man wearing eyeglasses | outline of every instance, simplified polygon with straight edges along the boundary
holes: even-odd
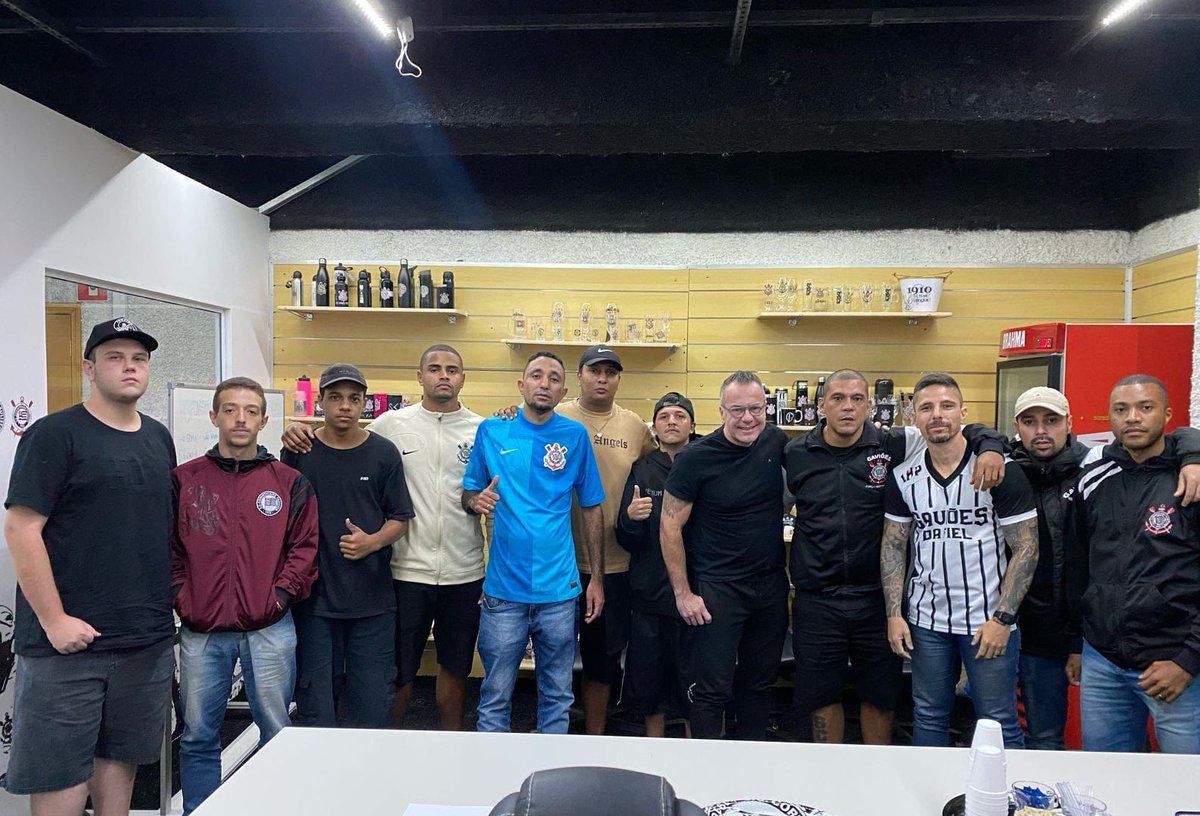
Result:
[[[692,735],[698,738],[721,738],[725,710],[731,706],[734,719],[725,730],[737,739],[763,739],[768,724],[771,686],[776,677],[787,625],[787,580],[785,576],[782,519],[784,511],[783,450],[788,438],[779,428],[765,425],[765,388],[756,373],[742,370],[727,376],[720,389],[720,428],[680,450],[665,486],[660,532],[663,554],[679,614],[695,631],[695,681],[690,689]]]

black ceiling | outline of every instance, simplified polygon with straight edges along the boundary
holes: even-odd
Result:
[[[407,3],[417,33],[410,54],[425,72],[421,79],[401,78],[394,69],[395,49],[366,28],[348,0],[0,0],[0,83],[255,207],[349,155],[370,157],[271,214],[272,228],[465,228],[711,231],[901,228],[1131,229],[1200,204],[1200,0],[1159,0],[1122,26],[1097,33],[1096,21],[1110,2],[881,2],[845,0],[753,2],[737,65],[731,64],[738,0],[656,2],[455,0]]]

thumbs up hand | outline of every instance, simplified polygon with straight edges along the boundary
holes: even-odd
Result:
[[[491,515],[500,499],[500,495],[495,491],[499,480],[499,476],[494,476],[488,485],[473,498],[471,502],[472,509],[479,515]]]
[[[349,533],[340,537],[339,548],[343,556],[349,560],[360,560],[378,549],[372,536],[353,524],[350,519],[346,517],[345,525]]]
[[[635,484],[633,488],[632,499],[626,510],[628,517],[633,521],[645,521],[651,514],[653,501],[651,497],[641,497],[639,486]]]

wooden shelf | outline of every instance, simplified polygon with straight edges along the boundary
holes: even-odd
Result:
[[[806,432],[812,430],[818,426],[802,425],[777,425],[778,428],[786,432]]]
[[[904,319],[910,325],[915,325],[919,320],[944,318],[952,316],[952,312],[921,312],[903,311],[889,312],[835,311],[767,312],[757,313],[757,319],[786,319],[789,326],[795,326],[799,320],[812,318],[881,319]]]
[[[316,424],[323,424],[324,420],[324,416],[296,416],[292,415],[283,417],[289,423],[294,422],[298,422]],[[366,425],[374,421],[373,419],[365,418],[361,418],[357,421],[361,425]]]
[[[466,311],[454,309],[422,308],[393,308],[371,307],[363,308],[351,307],[285,306],[277,306],[276,311],[294,314],[310,321],[314,315],[333,314],[362,314],[425,316],[436,316],[446,318],[449,323],[456,323],[459,317],[465,318],[469,315]]]
[[[577,347],[584,348],[600,344],[616,349],[639,349],[637,348],[676,350],[679,344],[672,341],[648,343],[635,343],[621,342],[609,343],[569,340],[556,341],[548,339],[537,340],[530,338],[523,339],[508,337],[500,340],[514,349],[527,345],[570,347]]]

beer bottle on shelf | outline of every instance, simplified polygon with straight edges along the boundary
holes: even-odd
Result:
[[[313,283],[313,287],[312,306],[327,307],[330,305],[329,298],[329,277],[326,265],[326,259],[320,257],[317,271],[314,276]]]
[[[876,380],[874,384],[874,396],[872,410],[872,421],[888,426],[896,424],[896,401],[894,395],[894,385],[891,379],[882,378]]]
[[[372,304],[371,277],[369,272],[364,268],[360,269],[357,280],[357,307],[362,308],[370,308]]]
[[[334,269],[335,274],[334,293],[334,307],[349,307],[349,301],[347,275],[348,269],[339,262]]]
[[[412,293],[412,279],[407,260],[403,258],[400,263],[400,268],[397,274],[396,289],[396,299],[398,308],[410,308],[413,306]]]
[[[379,296],[379,304],[381,308],[393,308],[395,304],[393,284],[392,283],[389,270],[385,267],[380,267]]]
[[[454,275],[452,271],[443,271],[442,284],[438,289],[438,293],[437,308],[455,309]]]
[[[303,278],[302,274],[299,270],[295,270],[290,280],[285,283],[285,286],[290,289],[290,294],[291,306],[296,307],[303,305],[302,291],[303,287]]]
[[[427,270],[423,270],[419,272],[419,308],[433,308],[434,303],[432,277],[431,271]]]

